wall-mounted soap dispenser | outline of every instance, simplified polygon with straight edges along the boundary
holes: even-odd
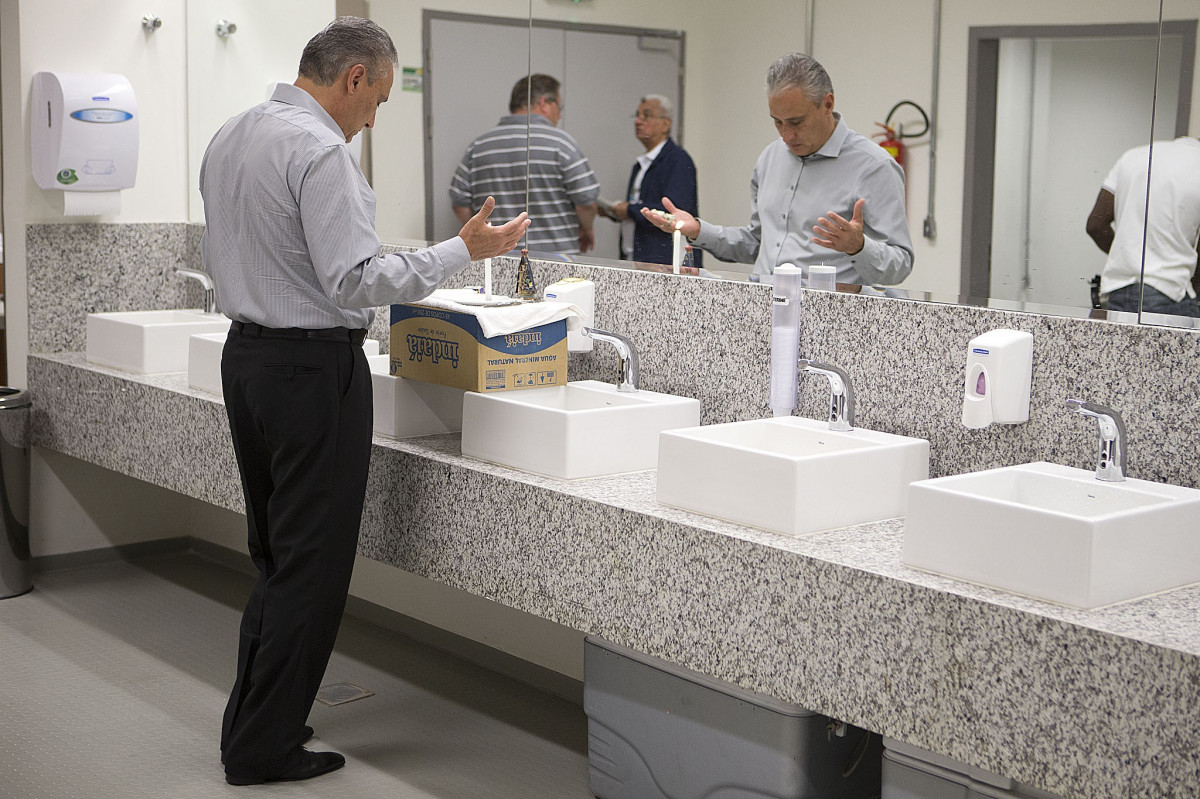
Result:
[[[571,303],[578,307],[582,315],[582,327],[595,327],[595,283],[588,279],[576,277],[567,277],[547,286],[543,292],[544,300]],[[568,352],[590,352],[593,348],[593,338],[584,335],[577,330],[567,332]]]
[[[117,214],[120,210],[120,190],[132,187],[136,178],[138,155],[138,112],[136,99],[129,81],[120,74],[79,74],[42,71],[33,77],[31,116],[32,167],[35,180],[42,189],[63,191],[64,211],[67,215]]]
[[[1033,336],[1028,332],[1005,329],[996,329],[975,337],[968,344],[962,424],[968,428],[979,429],[994,423],[1014,424],[1028,422],[1031,384]]]

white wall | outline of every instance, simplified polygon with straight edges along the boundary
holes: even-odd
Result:
[[[1011,235],[995,237],[992,243],[990,297],[1011,300],[1028,300],[1025,290],[1025,261],[1028,249],[1029,180],[1030,156],[1032,148],[1035,60],[1035,44],[1031,39],[1001,41],[996,106],[996,165],[993,188],[994,196],[1020,199],[996,204],[993,213],[993,229],[1012,231]]]
[[[50,450],[34,447],[31,455],[30,536],[31,553],[35,558],[100,549],[105,549],[152,540],[188,535],[188,514],[180,512],[179,495],[169,491],[93,465]]]
[[[191,220],[203,222],[203,211],[199,188],[199,169],[203,154],[211,138],[229,118],[268,98],[268,84],[295,82],[300,56],[307,41],[335,17],[335,0],[187,0],[187,74],[193,78],[187,82],[189,172],[187,185]],[[224,39],[216,35],[216,23],[221,18],[237,23],[237,31]]]
[[[184,0],[170,0],[153,4],[165,23],[157,32],[148,35],[139,23],[148,10],[144,0],[110,0],[104,3],[80,3],[67,0],[19,0],[20,74],[11,85],[26,112],[20,118],[25,150],[28,146],[28,101],[33,73],[44,70],[71,72],[116,72],[128,77],[138,98],[140,138],[137,185],[123,192],[121,215],[99,221],[181,221],[186,219],[186,201],[179,190],[187,174],[187,87]],[[39,189],[28,170],[8,177],[20,183],[25,200],[25,223],[63,221],[61,192]]]
[[[1200,0],[1162,0],[1163,12],[1163,20],[1196,19],[1200,18]],[[1196,55],[1196,67],[1193,72],[1193,78],[1189,127],[1189,135],[1196,137],[1200,136],[1200,47]]]

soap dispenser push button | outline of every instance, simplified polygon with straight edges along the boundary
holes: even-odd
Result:
[[[986,373],[981,366],[978,370],[978,376],[976,380],[975,392],[976,396],[983,397],[987,395],[986,377]]]

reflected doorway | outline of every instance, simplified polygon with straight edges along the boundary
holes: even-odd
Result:
[[[1105,176],[1124,150],[1149,143],[1151,132],[1145,124],[1155,107],[1154,92],[1159,30],[1156,24],[988,27],[971,29],[968,82],[974,101],[969,103],[964,194],[962,287],[964,295],[1085,308],[1091,304],[1089,280],[1103,269],[1104,257],[1086,234],[1083,226]],[[1164,23],[1163,59],[1158,78],[1158,96],[1176,98],[1176,102],[1159,103],[1153,138],[1169,138],[1186,133],[1191,98],[1191,65],[1195,50],[1195,21]],[[1100,106],[1094,102],[1098,95],[1108,100]]]

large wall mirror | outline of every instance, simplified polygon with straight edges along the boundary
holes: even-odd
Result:
[[[1173,76],[1178,63],[1185,82],[1195,80],[1196,20],[1200,18],[1200,0],[1162,0],[1162,23],[1158,60],[1158,90],[1154,107],[1155,123],[1154,143],[1151,147],[1150,188],[1145,215],[1154,218],[1171,218],[1183,228],[1182,235],[1192,236],[1193,249],[1200,250],[1194,227],[1200,217],[1200,174],[1188,174],[1185,180],[1190,189],[1185,192],[1178,170],[1173,169],[1173,157],[1185,149],[1200,153],[1200,108],[1194,98],[1184,124],[1176,124],[1174,138],[1163,134],[1158,119],[1171,119],[1176,112],[1171,94]],[[1180,327],[1200,327],[1200,318],[1189,315],[1155,313],[1153,302],[1148,299],[1142,305],[1140,319],[1142,323]],[[1143,263],[1149,264],[1155,244],[1147,236]],[[1200,278],[1193,274],[1191,282],[1194,291],[1200,294]],[[1149,284],[1154,267],[1148,265],[1143,270]],[[1172,151],[1169,155],[1162,152],[1161,144],[1167,144]],[[1188,253],[1179,253],[1179,258],[1185,258]],[[1185,249],[1181,243],[1176,249]]]
[[[718,0],[666,0],[652,5],[629,0],[430,0],[422,6],[398,0],[369,0],[364,9],[394,35],[403,67],[414,71],[426,65],[425,16],[428,12],[529,22],[529,16],[559,30],[616,28],[678,34],[683,73],[666,81],[682,86],[682,116],[675,133],[697,163],[701,216],[719,224],[744,224],[749,218],[749,178],[758,154],[775,136],[762,85],[767,66],[780,54],[809,46],[833,77],[837,109],[851,128],[870,136],[899,101],[910,100],[934,117],[934,134],[907,139],[907,211],[916,254],[913,274],[897,289],[913,298],[1076,315],[1091,313],[1091,291],[1084,277],[1102,272],[1105,258],[1085,233],[1085,221],[1102,181],[1120,152],[1158,136],[1197,131],[1194,33],[1200,0],[1016,0],[1001,4],[975,0],[862,0],[851,14],[832,0],[761,0],[749,6]],[[373,182],[378,195],[377,226],[384,241],[422,241],[449,221],[431,218],[448,190],[426,165],[426,96],[416,79],[404,90],[399,75],[390,101],[382,108],[368,144]],[[630,166],[641,150],[629,119],[641,95],[656,90],[651,80],[632,79],[611,56],[599,51],[560,77],[568,106],[561,124],[583,143],[594,125],[582,111],[597,92],[617,99],[628,134],[596,139],[596,155]],[[486,128],[506,112],[508,92],[525,62],[552,72],[562,60],[561,41],[535,38],[533,57],[517,43],[486,44],[451,54],[483,93],[470,93]],[[998,43],[995,90],[985,97],[972,82],[972,48],[989,30]],[[968,133],[983,124],[993,125],[991,181],[979,179],[982,161],[968,162],[968,148],[979,144]],[[987,281],[981,283],[964,269],[967,240],[989,256]],[[454,97],[455,87],[437,73],[424,76],[434,99]],[[580,258],[589,263],[618,266],[617,253],[601,240],[598,250]],[[747,274],[749,266],[728,264],[706,261],[723,278]],[[1159,19],[1186,24],[1170,29],[1177,42],[1159,47]],[[903,109],[892,122],[912,131],[920,119]],[[986,236],[969,217],[990,205]],[[602,196],[620,198],[625,185],[603,186]],[[435,112],[427,123],[436,138],[439,121]],[[212,131],[195,130],[192,135],[206,142]],[[1071,272],[1058,268],[1070,252]]]

